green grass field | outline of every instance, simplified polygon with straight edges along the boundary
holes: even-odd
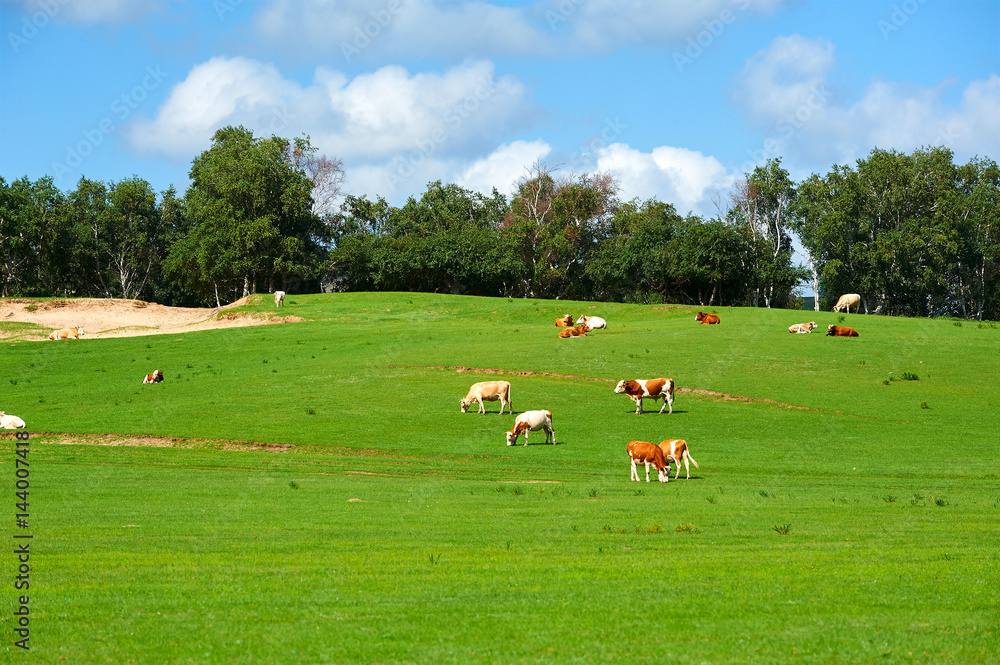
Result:
[[[283,314],[304,317],[306,322],[171,335],[62,342],[0,341],[0,409],[24,417],[30,431],[31,651],[15,648],[16,556],[15,440],[2,434],[0,556],[0,663],[1000,663],[1000,474],[998,468],[1000,329],[991,324],[846,315],[859,339],[824,337],[839,314],[713,307],[723,323],[700,327],[691,308],[476,298],[420,294],[290,295]],[[472,382],[498,378],[511,381],[514,410],[550,409],[559,445],[503,445],[513,418],[489,402],[487,415],[461,414],[458,403]],[[701,468],[667,484],[630,483],[626,442],[684,437]],[[673,415],[658,415],[649,401],[642,416],[612,387],[621,378],[673,377],[679,389]],[[582,339],[557,340],[553,320],[567,312],[603,315],[610,327]],[[146,435],[178,439],[172,447],[69,445],[65,441],[103,441],[87,434]],[[821,327],[810,335],[790,335],[786,326],[812,319]],[[139,385],[153,368],[164,371],[165,384]],[[490,374],[456,367],[553,374]],[[226,442],[289,444],[287,450]],[[267,301],[248,310],[273,311]]]

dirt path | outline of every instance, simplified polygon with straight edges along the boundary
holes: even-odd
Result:
[[[227,312],[227,310],[252,302],[263,302],[263,296],[255,294],[222,308],[188,308],[172,307],[135,300],[109,299],[73,299],[40,301],[13,298],[0,300],[0,324],[15,322],[36,324],[42,327],[43,331],[29,331],[0,327],[0,338],[16,337],[20,339],[45,340],[51,330],[69,327],[83,327],[86,337],[125,337],[158,334],[166,334],[297,321],[304,320],[293,316],[275,316],[265,313],[243,312]]]

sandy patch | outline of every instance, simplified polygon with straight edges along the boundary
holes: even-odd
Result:
[[[263,302],[264,295],[255,294],[222,308],[190,308],[172,307],[136,300],[110,299],[76,299],[41,301],[14,298],[0,300],[0,323],[19,322],[35,324],[44,327],[44,332],[26,332],[22,330],[0,330],[0,337],[15,337],[32,340],[46,340],[50,330],[68,327],[82,327],[85,331],[84,339],[91,337],[124,337],[159,334],[175,334],[195,331],[302,321],[298,316],[278,316],[263,312],[232,312],[227,310],[252,302]]]
[[[42,443],[53,443],[65,445],[84,445],[175,448],[270,452],[284,452],[297,447],[292,444],[279,444],[221,439],[204,439],[177,437],[163,437],[143,435],[97,434],[69,434],[38,432],[32,431],[31,435],[32,439]],[[6,432],[0,432],[0,438],[5,438]],[[15,433],[10,432],[10,439]]]

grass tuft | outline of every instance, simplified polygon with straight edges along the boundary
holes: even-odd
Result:
[[[791,524],[785,524],[783,525],[774,525],[773,530],[781,535],[787,535],[790,531]]]

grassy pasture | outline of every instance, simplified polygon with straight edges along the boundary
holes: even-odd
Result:
[[[61,436],[32,436],[32,652],[13,648],[12,585],[0,597],[0,661],[96,663],[635,663],[1000,663],[1000,476],[996,466],[1000,329],[983,324],[846,315],[861,338],[826,338],[822,332],[839,314],[714,307],[721,325],[699,326],[691,308],[470,298],[417,294],[290,295],[282,314],[304,317],[303,323],[132,338],[0,343],[0,409],[25,417],[32,432],[190,437],[172,447],[65,445]],[[511,415],[459,413],[458,402],[473,381],[510,379],[514,411],[550,408],[559,445],[504,446]],[[629,483],[626,441],[686,438],[701,467],[675,483]],[[678,392],[674,415],[635,414],[631,401],[610,391],[618,379],[671,376],[680,388],[716,393]],[[557,340],[553,320],[567,312],[600,314],[610,326],[583,339]],[[8,500],[0,534],[8,544],[14,532],[13,439],[1,437],[0,484]],[[288,450],[250,449],[214,440],[292,444]],[[790,335],[786,326],[811,319],[821,326],[811,335]],[[454,367],[557,374],[562,376],[489,374]],[[139,385],[154,368],[164,371],[164,384]],[[0,572],[10,580],[17,563],[0,555]],[[274,311],[266,298],[247,311]]]

